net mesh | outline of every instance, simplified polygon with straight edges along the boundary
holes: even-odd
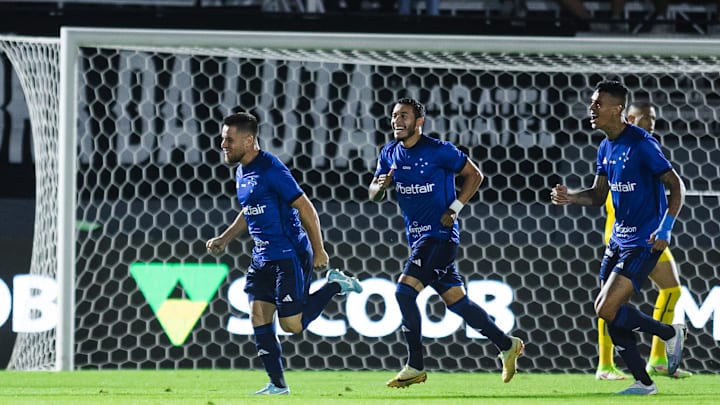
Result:
[[[576,187],[591,185],[597,144],[603,135],[590,129],[586,107],[595,83],[607,77],[619,77],[638,98],[647,98],[657,106],[662,144],[688,187],[689,195],[676,227],[674,254],[680,266],[687,303],[700,305],[715,285],[718,254],[718,207],[720,146],[717,139],[720,76],[717,56],[610,56],[463,52],[359,51],[316,49],[187,48],[87,46],[78,51],[78,221],[85,225],[77,231],[76,367],[81,368],[156,368],[259,367],[242,288],[252,242],[245,238],[230,245],[228,253],[217,259],[206,255],[204,241],[220,232],[237,215],[232,169],[223,163],[219,148],[219,121],[234,109],[248,110],[259,117],[261,146],[284,160],[318,209],[332,264],[361,278],[367,292],[334,299],[320,319],[301,335],[280,337],[289,368],[397,369],[404,364],[406,352],[392,286],[408,254],[401,217],[393,198],[380,204],[365,202],[379,149],[390,137],[389,110],[396,99],[411,95],[428,107],[424,133],[456,143],[478,163],[487,180],[462,213],[458,267],[473,299],[483,304],[502,327],[531,343],[518,364],[523,371],[594,372],[597,334],[592,303],[598,287],[597,270],[603,247],[604,212],[597,209],[549,206],[549,189],[558,181]],[[171,317],[164,303],[192,301],[191,283],[179,280],[155,304],[129,269],[137,262],[225,264],[230,269],[216,293],[187,334],[171,342]],[[428,369],[498,371],[497,349],[448,313],[438,297],[429,293],[422,297]],[[718,350],[710,321],[696,317],[688,342],[687,369],[717,372]],[[656,292],[649,286],[634,302],[650,313]]]
[[[58,142],[57,131],[58,120],[59,48],[57,40],[19,39],[8,39],[0,38],[0,49],[11,62],[19,79],[27,101],[33,136],[33,151],[36,162],[42,162],[36,166],[36,195],[34,232],[30,274],[53,277],[56,273],[57,224],[56,220],[58,188],[56,151]],[[13,369],[52,369],[55,364],[55,337],[54,330],[34,333],[20,333],[17,337],[8,368]]]

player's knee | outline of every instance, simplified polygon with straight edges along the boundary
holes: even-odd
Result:
[[[298,334],[302,332],[303,328],[301,320],[293,318],[292,319],[286,318],[280,318],[279,323],[283,330],[289,333]]]
[[[414,302],[418,295],[418,291],[412,287],[406,284],[402,283],[398,283],[396,287],[395,296],[398,303],[409,302]]]
[[[616,310],[614,311],[606,306],[602,305],[596,305],[595,308],[596,313],[598,317],[604,320],[608,323],[611,323],[614,319],[617,312]]]

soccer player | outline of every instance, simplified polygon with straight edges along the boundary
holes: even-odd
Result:
[[[648,276],[655,283],[659,290],[653,314],[654,319],[667,323],[671,323],[674,316],[674,309],[681,292],[678,274],[678,267],[669,249],[665,247],[655,267]],[[596,374],[596,379],[609,380],[625,380],[625,375],[616,368],[613,358],[613,344],[608,334],[604,319],[598,318],[598,327],[599,364]],[[665,352],[665,343],[655,335],[652,340],[650,356],[646,369],[651,376],[659,375],[677,378],[687,378],[693,374],[688,371],[678,368],[673,375],[668,374],[667,359]],[[654,134],[656,115],[655,109],[649,102],[636,102],[629,105],[627,113],[627,121],[644,129],[650,134]],[[605,230],[605,244],[609,242],[615,220],[615,215],[611,198],[607,198],[605,204],[607,215]]]
[[[359,281],[335,269],[328,270],[326,283],[313,294],[309,294],[309,287],[313,279],[313,271],[327,268],[329,258],[323,243],[319,219],[315,208],[294,179],[288,169],[277,157],[260,149],[257,136],[258,122],[253,115],[239,111],[223,119],[221,147],[227,164],[239,164],[235,175],[237,198],[243,208],[232,223],[222,234],[205,242],[208,252],[216,255],[224,251],[230,241],[247,231],[254,240],[251,263],[247,272],[245,291],[249,297],[251,312],[250,319],[254,329],[257,351],[271,381],[254,394],[273,395],[287,395],[290,391],[284,377],[280,346],[274,326],[275,311],[283,330],[293,333],[300,333],[319,315],[334,295],[363,291]]]
[[[406,364],[398,374],[385,384],[389,387],[403,388],[412,384],[426,382],[427,376],[424,366],[420,312],[416,302],[417,295],[427,286],[431,286],[441,297],[449,310],[461,316],[469,326],[479,330],[499,348],[503,366],[502,379],[508,383],[516,373],[516,361],[524,347],[522,340],[502,332],[483,309],[467,297],[463,281],[456,268],[455,262],[459,241],[458,215],[463,207],[476,192],[483,179],[482,173],[472,161],[452,144],[423,135],[422,128],[425,118],[425,107],[415,99],[404,98],[395,103],[390,121],[395,138],[381,149],[374,178],[369,186],[369,198],[373,201],[382,201],[388,188],[394,184],[396,197],[404,217],[406,236],[412,250],[397,283],[395,295],[402,314],[402,329],[408,346],[408,358]],[[463,179],[462,187],[456,196],[455,182],[456,174]]]
[[[655,320],[629,304],[631,296],[640,290],[661,254],[670,242],[673,223],[683,204],[685,191],[684,184],[660,149],[659,143],[646,131],[625,121],[623,114],[627,101],[628,89],[618,81],[601,81],[595,88],[589,108],[591,126],[607,134],[598,148],[596,174],[593,186],[589,189],[570,191],[566,186],[558,184],[551,190],[551,202],[557,205],[575,204],[601,207],[610,191],[616,215],[611,237],[600,266],[601,290],[595,302],[596,314],[606,322],[608,333],[635,380],[631,386],[618,393],[626,395],[648,395],[657,393],[657,387],[647,372],[636,341],[635,330],[658,336],[665,341],[669,374],[673,375],[680,365],[686,332],[684,325],[671,325]],[[667,187],[670,196],[664,195]]]

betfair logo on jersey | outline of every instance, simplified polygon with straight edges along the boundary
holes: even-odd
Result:
[[[396,183],[396,191],[401,194],[411,195],[424,194],[431,193],[435,185],[434,183],[418,184],[405,185],[401,183]]]
[[[139,288],[172,344],[176,346],[182,345],[228,274],[228,267],[224,264],[174,263],[132,263],[129,269]]]
[[[267,205],[258,205],[256,206],[244,206],[242,210],[244,215],[246,215],[251,216],[264,214],[266,206]]]
[[[610,190],[614,192],[631,192],[635,191],[635,187],[638,183],[624,182],[626,183],[620,182],[616,182],[618,183],[609,183],[610,187]]]

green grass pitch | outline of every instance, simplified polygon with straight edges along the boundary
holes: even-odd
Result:
[[[266,376],[262,370],[146,370],[142,371],[125,370],[121,371],[33,372],[0,372],[0,404],[194,404],[302,404],[313,405],[329,403],[378,404],[581,404],[689,404],[720,404],[720,375],[697,375],[685,380],[656,377],[659,395],[644,397],[621,397],[612,394],[630,385],[629,381],[597,381],[592,374],[558,374],[518,373],[513,381],[507,384],[502,383],[500,373],[457,373],[429,372],[427,383],[415,385],[405,389],[392,389],[385,387],[384,382],[395,374],[391,371],[288,371],[285,377],[291,388],[291,395],[287,397],[255,397],[249,394],[266,383]]]

